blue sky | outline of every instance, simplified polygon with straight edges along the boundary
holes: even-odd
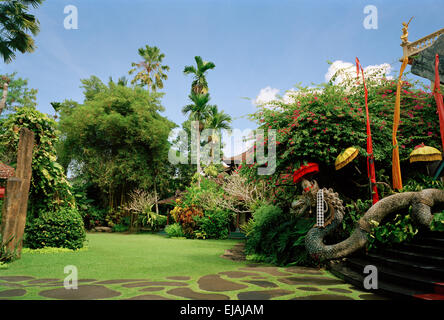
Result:
[[[391,63],[396,73],[400,66],[398,59],[403,54],[400,46],[401,22],[415,16],[410,26],[409,40],[416,40],[443,27],[442,22],[443,0],[386,0],[382,1],[356,0],[313,0],[309,1],[263,0],[96,0],[47,0],[35,13],[41,23],[41,31],[36,38],[37,51],[30,54],[18,54],[17,59],[9,64],[0,66],[0,73],[17,71],[19,76],[29,79],[30,87],[38,89],[38,109],[43,112],[54,113],[49,102],[70,99],[83,102],[80,79],[95,75],[105,81],[111,76],[115,79],[128,73],[132,62],[139,61],[137,49],[147,44],[158,46],[166,56],[164,62],[171,68],[163,90],[166,94],[162,101],[166,110],[163,114],[171,120],[179,124],[186,119],[179,110],[186,105],[192,79],[182,73],[184,66],[194,64],[194,56],[198,55],[215,63],[216,67],[207,76],[213,103],[234,117],[233,127],[241,129],[254,128],[254,124],[242,117],[255,111],[254,104],[243,97],[255,99],[263,88],[269,87],[279,89],[281,95],[297,83],[307,84],[324,82],[328,67],[327,60],[353,62],[356,55],[364,66]],[[78,8],[79,28],[75,30],[66,30],[62,24],[66,16],[63,11],[66,5],[74,5]],[[367,30],[363,26],[365,15],[363,11],[366,5],[374,5],[378,10],[378,29]]]

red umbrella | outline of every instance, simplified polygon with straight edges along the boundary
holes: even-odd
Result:
[[[300,182],[303,178],[306,178],[315,174],[319,172],[319,167],[317,163],[308,163],[308,164],[301,166],[298,170],[294,171],[293,176],[293,182],[296,183]]]

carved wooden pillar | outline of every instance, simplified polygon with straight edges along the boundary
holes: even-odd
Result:
[[[3,205],[2,218],[1,230],[2,238],[2,245],[6,245],[7,249],[10,251],[14,251],[16,242],[16,227],[21,197],[21,190],[22,180],[15,177],[10,177],[7,182],[5,200]]]
[[[7,244],[7,248],[12,251],[16,249],[17,258],[21,257],[21,252],[25,227],[28,202],[28,196],[30,187],[30,183],[32,175],[32,159],[34,143],[34,133],[26,128],[22,128],[20,132],[20,137],[18,149],[17,160],[16,177],[12,177],[8,179],[6,190],[6,196],[3,208],[2,217],[2,224],[1,228],[2,234],[2,244]]]
[[[17,251],[17,256],[20,257],[23,242],[23,238],[26,221],[30,183],[32,176],[32,162],[34,143],[34,133],[26,128],[22,128],[20,132],[20,137],[18,149],[17,161],[16,176],[22,180],[20,206],[16,227]]]

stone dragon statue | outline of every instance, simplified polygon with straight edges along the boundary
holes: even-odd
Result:
[[[369,235],[373,226],[380,223],[386,216],[396,211],[405,209],[406,213],[411,205],[412,209],[411,214],[415,223],[425,226],[429,228],[433,218],[432,207],[439,204],[444,204],[444,190],[432,189],[427,189],[417,192],[407,192],[395,194],[382,199],[370,208],[360,219],[351,235],[343,241],[337,244],[327,245],[324,242],[325,237],[334,233],[337,228],[340,227],[345,213],[345,209],[343,203],[338,194],[331,189],[323,188],[324,198],[328,207],[328,214],[323,227],[315,226],[307,233],[305,240],[306,249],[313,259],[320,261],[343,258],[364,247],[367,243]],[[291,203],[292,212],[298,216],[309,214],[312,212],[312,208],[316,206],[316,194],[320,189],[316,181],[309,181],[304,179],[301,183],[304,190],[303,196]]]

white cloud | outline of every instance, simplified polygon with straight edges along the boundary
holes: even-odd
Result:
[[[277,99],[277,96],[280,90],[279,89],[271,88],[270,86],[264,87],[266,88],[261,89],[257,97],[252,101],[253,105],[260,105],[265,104]]]
[[[325,76],[325,81],[327,82],[331,80],[333,76],[337,73],[334,83],[337,84],[343,83],[345,80],[355,79],[357,75],[356,70],[356,64],[339,60],[335,60],[330,66]],[[364,74],[366,78],[372,77],[377,79],[381,78],[385,75],[388,80],[394,78],[390,74],[392,70],[391,64],[386,63],[376,65],[370,65],[364,68]]]

